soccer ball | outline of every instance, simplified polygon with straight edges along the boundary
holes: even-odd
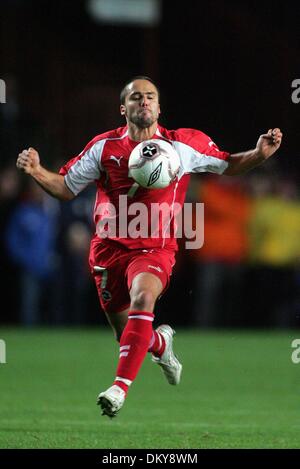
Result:
[[[166,188],[176,177],[178,173],[180,165],[180,159],[178,154],[170,143],[164,140],[158,139],[153,139],[141,142],[134,148],[130,155],[128,164],[129,168],[129,176],[133,178],[140,186],[150,189]]]

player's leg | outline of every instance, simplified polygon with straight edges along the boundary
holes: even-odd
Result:
[[[142,272],[133,277],[130,293],[131,302],[128,317],[128,321],[122,334],[120,342],[120,357],[117,369],[116,378],[114,383],[120,386],[126,393],[129,386],[137,376],[137,374],[148,351],[153,332],[152,325],[154,317],[153,311],[156,300],[162,291],[163,286],[159,278],[151,273],[146,273]]]
[[[153,312],[156,300],[163,290],[163,286],[161,280],[156,276],[151,273],[140,272],[132,278],[130,292],[130,306],[128,316],[128,320],[122,334],[120,341],[120,352],[115,381],[109,389],[99,395],[99,403],[104,414],[113,417],[123,405],[127,392],[129,387],[136,377],[146,355],[148,351],[150,341],[153,333],[152,326],[152,322],[154,317]]]
[[[167,254],[161,255],[156,251],[150,255],[142,253],[129,262],[126,274],[130,296],[130,305],[128,315],[128,319],[120,340],[120,353],[116,376],[113,386],[99,395],[98,402],[102,408],[103,414],[114,417],[123,404],[129,387],[137,375],[149,348],[152,353],[157,353],[157,357],[153,357],[162,368],[170,384],[178,384],[182,367],[173,353],[172,346],[174,331],[167,325],[161,326],[154,332],[152,328],[153,314],[155,302],[167,286],[174,262],[174,256]],[[113,316],[109,314],[110,322],[114,326],[117,315]],[[125,321],[116,321],[119,328],[123,327]]]
[[[112,312],[114,313],[107,311],[105,313],[106,317],[113,331],[115,338],[119,343],[124,329],[127,323],[128,319],[129,308],[128,308],[124,310],[119,312]]]
[[[131,303],[131,311],[147,311],[152,313],[154,310],[155,303],[157,299],[161,294],[163,290],[163,284],[160,278],[150,273],[139,273],[134,277],[130,291]],[[148,352],[152,353],[156,356],[160,357],[164,351],[165,347],[165,341],[163,336],[155,330],[153,328],[148,348]],[[149,282],[154,282],[154,291],[149,283]]]
[[[114,333],[116,339],[119,343],[128,320],[128,314],[130,310],[153,311],[156,299],[160,294],[162,290],[162,285],[160,280],[155,275],[146,273],[140,273],[133,279],[132,286],[130,293],[131,301],[130,307],[122,311],[116,312],[105,311],[105,314],[110,325]],[[149,274],[150,279],[146,279]]]
[[[153,273],[155,277],[159,280],[158,284],[160,288],[156,297],[157,299],[167,289],[174,262],[175,264],[174,253],[164,249],[159,250],[152,250],[143,256],[139,257],[138,261],[132,263],[128,272],[128,281],[132,286],[130,291],[132,302],[131,307],[139,308],[141,306],[146,310],[153,311],[154,308],[153,299],[149,298],[149,291],[147,288],[143,291],[140,285],[139,279],[144,279],[147,271]],[[175,385],[179,384],[182,371],[182,366],[173,352],[173,338],[175,331],[168,325],[164,324],[153,330],[150,341],[148,351],[152,353],[152,360],[160,366],[169,384]],[[139,269],[143,270],[142,276],[137,275]],[[142,287],[147,287],[147,284],[143,281]],[[138,303],[142,299],[142,305]],[[131,283],[131,278],[135,279]]]
[[[105,311],[106,317],[113,331],[116,340],[119,342],[128,320],[128,314],[130,309],[129,307],[124,310],[119,312],[115,312]],[[159,333],[153,329],[148,351],[152,353],[157,357],[161,356],[165,348],[165,344],[164,337]],[[137,288],[141,277],[137,276],[134,285],[135,291],[131,291],[133,295],[136,295]],[[136,302],[144,301],[141,297],[141,292],[140,297],[135,299]],[[154,308],[150,305],[151,310]],[[138,275],[143,275],[142,273]]]
[[[123,311],[115,313],[105,312],[106,317],[113,331],[116,341],[120,342],[121,337],[127,323],[128,319],[129,307]],[[161,357],[166,347],[166,341],[164,335],[159,329],[167,327],[163,325],[157,328],[152,330],[152,334],[151,339],[149,345],[148,352],[153,354],[155,359]],[[172,337],[175,332],[168,326],[172,332]]]

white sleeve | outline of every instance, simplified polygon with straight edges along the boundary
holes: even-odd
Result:
[[[79,194],[88,184],[100,178],[101,169],[101,158],[104,145],[107,139],[105,139],[95,143],[92,147],[88,149],[80,159],[78,159],[76,163],[69,168],[68,173],[64,177],[65,183],[75,196]]]
[[[172,141],[173,145],[180,157],[181,163],[181,167],[179,177],[186,173],[194,173],[209,172],[218,174],[222,174],[226,169],[228,167],[228,163],[224,159],[209,155],[205,154],[199,152],[189,145],[181,142],[176,141]],[[216,146],[213,151],[216,151]]]

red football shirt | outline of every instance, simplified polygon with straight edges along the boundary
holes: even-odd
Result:
[[[131,151],[139,143],[129,139],[127,126],[97,135],[85,148],[80,154],[72,159],[60,169],[60,174],[64,175],[67,187],[77,196],[89,183],[96,182],[97,190],[94,212],[94,219],[96,227],[96,234],[102,242],[116,243],[130,249],[142,248],[146,249],[166,247],[173,249],[177,249],[177,242],[174,234],[176,221],[174,214],[183,206],[189,180],[189,173],[195,173],[208,172],[222,174],[228,166],[227,160],[229,156],[228,152],[220,151],[214,142],[207,135],[200,131],[192,129],[167,130],[159,125],[156,133],[152,138],[163,139],[171,143],[179,155],[181,163],[178,178],[167,187],[163,189],[146,189],[138,186],[132,178],[128,176],[128,162]],[[169,207],[169,211],[159,213],[159,204]]]

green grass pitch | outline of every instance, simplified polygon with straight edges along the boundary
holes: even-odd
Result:
[[[291,360],[291,343],[294,338],[300,338],[300,331],[216,331],[212,332],[177,330],[175,349],[184,364],[182,382],[177,388],[168,385],[159,367],[147,357],[119,415],[113,420],[101,416],[95,401],[98,393],[111,385],[116,367],[118,348],[109,329],[47,329],[29,330],[2,328],[0,336],[6,343],[6,364],[0,364],[0,448],[166,448],[300,448],[300,364],[293,364]]]

